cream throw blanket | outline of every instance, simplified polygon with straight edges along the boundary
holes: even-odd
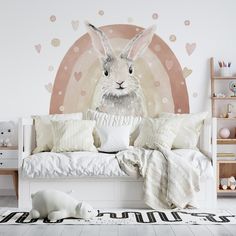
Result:
[[[122,170],[130,176],[137,177],[142,176],[144,180],[144,200],[147,205],[154,209],[165,208],[172,208],[176,207],[181,208],[185,208],[190,206],[195,207],[194,198],[195,193],[199,191],[199,172],[186,161],[179,157],[171,151],[163,149],[159,151],[155,150],[149,150],[141,148],[135,148],[119,152],[116,156]]]

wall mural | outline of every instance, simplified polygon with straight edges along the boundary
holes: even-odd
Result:
[[[91,108],[106,112],[127,114],[156,116],[161,111],[180,113],[189,113],[189,101],[185,78],[191,74],[192,70],[186,67],[182,70],[181,66],[173,52],[163,40],[158,35],[154,33],[154,27],[147,28],[146,30],[138,26],[127,24],[108,25],[97,28],[88,24],[88,32],[79,38],[70,48],[66,54],[60,65],[52,89],[52,84],[45,85],[46,90],[52,90],[50,109],[50,113],[66,113],[82,111]],[[190,55],[195,51],[196,43],[186,43],[186,52]],[[176,40],[176,35],[171,35],[169,40],[173,42]],[[74,21],[72,25],[73,28],[79,24]],[[59,41],[54,41],[54,46],[58,45]],[[41,46],[36,49],[40,54]],[[153,15],[155,19],[159,15]],[[185,25],[191,23],[186,21]]]

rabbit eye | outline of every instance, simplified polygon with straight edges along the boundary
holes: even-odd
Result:
[[[105,70],[104,73],[105,76],[108,76],[109,74],[107,70]]]
[[[132,74],[133,72],[133,68],[131,67],[129,67],[129,73]]]

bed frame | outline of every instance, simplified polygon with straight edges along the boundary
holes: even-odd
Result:
[[[35,130],[32,118],[22,118],[19,123],[19,196],[18,207],[21,208],[27,209],[31,208],[31,193],[44,189],[57,189],[69,193],[79,200],[83,200],[88,202],[96,208],[149,208],[142,200],[143,193],[142,189],[143,179],[133,179],[129,177],[109,178],[80,177],[74,178],[53,178],[55,179],[47,178],[42,179],[32,178],[23,178],[21,170],[23,159],[31,154],[35,146]],[[216,121],[214,118],[205,120],[201,133],[199,143],[199,149],[206,155],[212,158],[212,164],[214,168],[215,178],[209,179],[201,183],[201,190],[197,195],[197,199],[200,208],[216,208],[216,147],[216,135]]]

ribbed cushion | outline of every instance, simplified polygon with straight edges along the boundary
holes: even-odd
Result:
[[[96,148],[93,143],[94,142],[92,133],[95,126],[95,121],[81,120],[71,120],[67,121],[51,121],[52,125],[53,135],[53,139],[54,143],[53,145],[52,152],[62,152],[83,151],[93,151],[91,152],[97,151]]]

